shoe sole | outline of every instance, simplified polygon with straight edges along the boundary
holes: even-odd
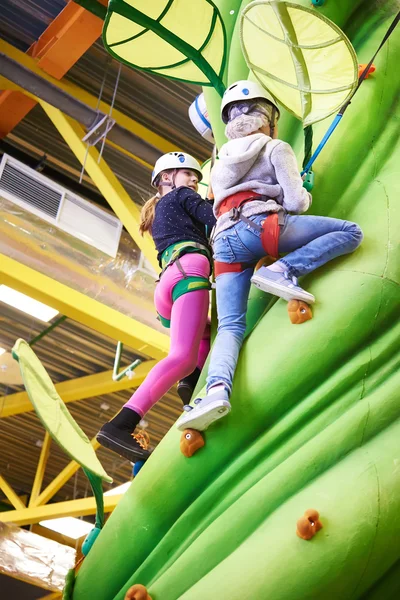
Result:
[[[203,408],[199,407],[181,416],[176,425],[178,430],[182,431],[188,428],[194,429],[198,431],[204,431],[214,422],[228,414],[231,410],[231,406],[229,402],[224,400],[219,400],[209,404]]]
[[[150,454],[145,455],[126,446],[111,436],[107,435],[103,433],[99,433],[96,437],[96,439],[100,444],[102,446],[133,462],[140,460],[146,461]]]
[[[271,294],[276,295],[288,301],[295,299],[304,301],[309,304],[316,302],[314,296],[304,291],[302,292],[298,292],[280,284],[279,283],[255,277],[251,278],[251,283],[263,291]]]

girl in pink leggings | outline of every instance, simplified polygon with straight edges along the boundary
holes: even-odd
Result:
[[[161,322],[171,329],[171,342],[169,354],[152,369],[144,381],[117,415],[102,427],[96,437],[99,443],[133,462],[147,459],[149,454],[132,435],[139,422],[157,401],[178,381],[190,377],[195,378],[203,366],[209,350],[209,329],[208,324],[210,260],[211,254],[208,239],[215,222],[212,206],[201,198],[197,191],[197,185],[202,177],[200,166],[194,158],[184,153],[174,152],[162,156],[156,163],[152,176],[152,184],[159,192],[145,204],[142,210],[140,232],[149,231],[154,239],[162,272],[155,293],[155,305]],[[185,380],[181,385],[181,395],[185,390]]]

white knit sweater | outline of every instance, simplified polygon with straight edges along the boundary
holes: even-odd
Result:
[[[246,217],[267,212],[277,212],[281,206],[287,211],[293,213],[302,213],[308,210],[312,200],[311,196],[303,187],[303,182],[300,176],[295,155],[289,144],[280,140],[274,140],[262,133],[256,133],[245,137],[231,140],[222,146],[219,153],[219,158],[214,165],[211,176],[211,182],[214,195],[214,212],[217,217],[218,208],[223,200],[234,193],[245,191],[253,191],[266,196],[270,199],[266,201],[252,201],[245,204],[241,213]],[[225,214],[218,218],[214,235],[235,225],[229,218],[229,213]]]

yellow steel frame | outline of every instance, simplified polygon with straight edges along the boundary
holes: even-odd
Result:
[[[43,101],[38,99],[42,107],[70,148],[80,162],[85,165],[85,169],[95,184],[106,199],[111,207],[128,231],[145,256],[151,263],[156,272],[159,268],[153,241],[148,234],[143,237],[139,234],[140,211],[138,207],[132,200],[103,158],[98,164],[99,152],[95,147],[88,147],[82,140],[86,132],[77,121],[65,115],[58,109]]]
[[[32,505],[36,507],[44,505],[55,495],[80,467],[79,463],[75,461],[71,461],[59,474],[41,493],[35,500]],[[95,451],[100,447],[95,437],[90,441]]]
[[[97,331],[122,342],[128,346],[156,359],[163,358],[168,351],[169,343],[168,336],[113,309],[51,278],[4,255],[0,254],[0,282],[32,297],[56,309],[61,313]]]
[[[31,495],[28,507],[33,506],[34,502],[38,497],[40,493],[48,457],[50,452],[51,438],[48,432],[46,430],[45,434],[43,444],[41,451],[33,485],[31,491]]]
[[[156,359],[160,359],[167,353],[169,345],[168,337],[40,273],[5,256],[0,254],[0,281],[53,307],[63,314]],[[15,508],[11,511],[3,512],[1,516],[4,522],[11,521],[19,525],[33,524],[45,519],[67,515],[80,516],[96,513],[96,503],[94,497],[45,505],[81,466],[72,460],[57,477],[40,493],[50,446],[50,436],[46,433],[34,481],[29,507],[26,507],[4,478],[0,476],[0,487]],[[90,148],[87,155],[85,169],[152,265],[158,269],[154,247],[149,237],[141,238],[138,233],[139,211],[104,160],[97,164],[98,154],[96,148]],[[151,360],[138,367],[132,380],[124,379],[119,382],[112,382],[111,371],[57,384],[57,390],[64,401],[68,402],[139,385],[155,362]],[[83,164],[87,146],[81,141],[85,132],[79,124],[53,107],[28,93],[38,101],[79,160]],[[97,107],[97,98],[71,83],[57,81],[37,67],[35,60],[0,39],[0,50],[30,70],[93,108]],[[122,126],[164,153],[176,149],[168,141],[115,109],[112,117]],[[23,392],[5,397],[2,416],[10,416],[32,409],[27,394]],[[121,496],[105,496],[105,513],[113,510]],[[110,144],[151,170],[151,165],[116,145]],[[24,90],[0,76],[0,88]],[[99,110],[108,114],[110,106],[101,101]],[[48,595],[41,600],[51,600],[60,597],[58,593]],[[99,445],[94,438],[91,443],[96,450]]]
[[[88,147],[82,140],[85,134],[84,130],[77,121],[65,115],[58,109],[43,101],[34,95],[27,92],[19,86],[8,82],[4,77],[0,76],[0,89],[7,87],[19,91],[36,100],[40,104],[81,164],[85,164],[85,168],[90,177],[106,199],[145,256],[157,271],[159,267],[153,242],[147,233],[143,236],[139,233],[140,211],[138,207],[132,200],[103,158],[99,163],[99,153],[95,147]],[[111,145],[151,170],[153,166],[113,143]]]
[[[64,80],[60,81],[50,76],[37,66],[37,61],[3,40],[0,40],[0,51],[43,79],[50,82],[55,86],[78,99],[89,106],[96,109],[98,100],[96,97],[70,82]],[[150,130],[133,119],[125,115],[118,110],[113,108],[112,115],[116,122],[163,153],[166,153],[177,149],[176,147],[161,136]],[[6,78],[0,77],[0,89],[20,89],[17,85],[3,82],[7,82]],[[108,114],[111,107],[104,102],[100,102],[99,109],[102,112]]]
[[[43,520],[57,518],[67,515],[73,517],[90,515],[96,513],[96,502],[94,497],[90,497],[82,499],[61,502],[45,505],[7,511],[1,513],[1,520],[4,522],[11,522],[20,526],[37,523]],[[104,496],[104,509],[105,513],[112,512],[122,497],[122,495],[112,495],[110,496]]]
[[[113,393],[127,389],[138,387],[143,381],[152,367],[156,364],[156,360],[150,360],[141,364],[135,370],[132,378],[125,377],[119,381],[112,381],[112,371],[107,371],[74,379],[59,383],[55,387],[59,395],[65,403],[72,402],[105,394]],[[33,407],[26,392],[18,392],[1,398],[2,407],[0,418],[8,417],[26,412],[32,411]]]
[[[0,475],[0,488],[8,499],[15,509],[20,510],[26,510],[25,504],[22,501],[12,488],[5,479],[5,478]]]

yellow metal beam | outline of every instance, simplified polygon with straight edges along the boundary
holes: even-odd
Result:
[[[46,430],[43,443],[36,472],[32,488],[29,504],[28,506],[31,507],[39,495],[40,493],[44,475],[47,462],[50,450],[51,438],[48,432]]]
[[[96,513],[96,502],[94,497],[62,502],[35,507],[23,508],[16,510],[1,512],[1,518],[2,522],[11,522],[20,526],[37,523],[44,520],[68,516],[76,517],[90,515]],[[110,496],[104,496],[104,509],[105,513],[112,512],[122,497],[124,495],[112,495]]]
[[[57,87],[95,109],[97,108],[98,98],[94,96],[72,83],[64,80],[59,81],[46,73],[37,65],[37,61],[3,40],[0,40],[0,51],[34,73],[38,75],[43,79],[50,82]],[[176,150],[176,146],[159,135],[153,132],[133,119],[125,115],[113,107],[112,116],[116,122],[163,153],[165,153]],[[100,102],[99,109],[102,112],[108,114],[111,107],[104,102]],[[14,84],[10,83],[4,87],[0,86],[1,89],[21,89]]]
[[[0,75],[0,90],[5,90],[19,92],[29,98],[35,101],[35,102],[39,102],[38,97],[33,94],[17,84]],[[130,151],[107,138],[105,139],[107,145],[128,156],[136,162],[148,169],[150,171],[152,171],[154,165],[152,165],[145,160],[131,152]]]
[[[63,114],[60,110],[41,100],[38,100],[46,113],[79,161],[85,168],[90,177],[128,231],[145,256],[149,260],[157,272],[159,268],[154,243],[147,233],[143,238],[139,232],[140,211],[103,158],[98,164],[99,152],[94,146],[88,147],[82,140],[86,132],[77,121]]]
[[[122,342],[131,348],[138,349],[143,353],[158,360],[164,357],[168,351],[169,343],[168,336],[121,313],[51,278],[0,253],[0,282],[34,298],[56,309],[61,313],[111,338]]]
[[[127,389],[138,387],[143,381],[152,367],[156,364],[156,360],[150,360],[143,363],[136,368],[132,378],[125,377],[119,381],[112,381],[112,371],[107,371],[74,379],[60,383],[55,386],[58,394],[65,403],[72,402],[105,394],[113,393]],[[11,416],[34,410],[32,404],[26,392],[18,392],[1,398],[2,408],[0,418]]]
[[[5,479],[0,474],[0,488],[13,506],[18,510],[22,510],[26,508],[24,504],[19,497]],[[15,511],[10,511],[13,512]]]
[[[34,508],[45,504],[55,495],[80,467],[80,464],[75,461],[71,461],[59,474],[42,492],[38,497],[33,504]],[[91,444],[95,450],[97,450],[100,446],[95,437],[91,440]]]
[[[0,90],[5,90],[19,92],[25,96],[37,102],[39,101],[37,97],[32,93],[26,90],[20,86],[0,75]],[[107,138],[105,139],[107,146],[113,147],[118,151],[124,154],[151,171],[153,169],[153,165],[152,165],[145,160],[131,152]],[[13,134],[7,134],[10,136]]]
[[[59,533],[39,524],[33,524],[30,528],[31,533],[39,535],[44,538],[49,539],[56,542],[68,547],[76,548],[76,539],[71,538],[64,534]]]

